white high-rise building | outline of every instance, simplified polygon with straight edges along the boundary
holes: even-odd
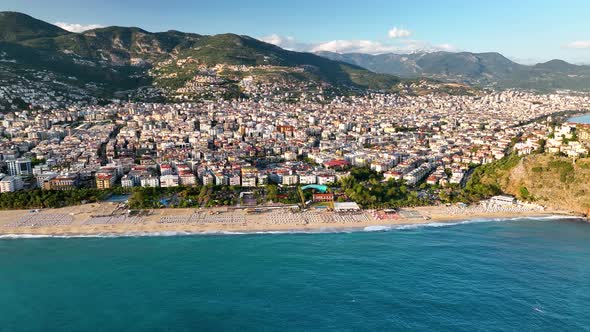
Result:
[[[23,189],[23,183],[22,179],[18,176],[4,176],[0,181],[0,192],[4,193],[5,192],[12,192],[17,191]]]
[[[13,176],[18,175],[25,175],[23,176],[31,175],[32,173],[31,161],[28,159],[17,159],[15,160],[10,160],[6,161],[8,168],[8,173]]]

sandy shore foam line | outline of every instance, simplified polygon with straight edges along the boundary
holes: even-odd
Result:
[[[567,219],[574,220],[587,221],[586,219],[579,217],[567,215],[542,215],[538,216],[526,216],[494,218],[474,218],[457,221],[438,221],[423,223],[419,223],[370,225],[362,227],[327,227],[311,229],[273,230],[231,231],[216,230],[198,231],[193,232],[187,231],[177,231],[137,232],[133,231],[127,232],[117,232],[88,234],[84,233],[78,234],[25,234],[27,233],[20,234],[16,233],[12,234],[0,234],[0,239],[37,239],[56,238],[60,239],[81,238],[118,238],[141,237],[163,237],[186,236],[241,235],[261,235],[284,234],[321,234],[342,233],[365,232],[384,232],[410,230],[425,228],[449,227],[468,224],[498,222],[506,222],[530,220],[563,220]]]

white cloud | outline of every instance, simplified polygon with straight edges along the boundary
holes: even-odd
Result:
[[[395,27],[388,31],[388,35],[389,37],[394,39],[397,38],[405,38],[411,36],[412,32],[408,30]]]
[[[544,62],[548,61],[548,59],[541,58],[527,57],[526,57],[525,57],[505,56],[510,60],[519,64],[528,65],[533,65]]]
[[[313,52],[326,51],[338,53],[364,53],[371,54],[394,53],[410,53],[418,51],[455,51],[456,49],[453,45],[447,44],[433,45],[427,42],[418,40],[404,39],[389,43],[370,40],[336,40],[313,43],[309,43],[301,42],[292,37],[286,37],[274,34],[259,38],[262,40],[286,49],[305,52]]]
[[[97,24],[89,24],[87,25],[74,23],[56,22],[55,25],[65,30],[78,33],[89,30],[104,27],[103,25]]]
[[[450,51],[448,52],[456,51],[455,45],[454,47],[453,45],[447,43],[436,45],[433,47],[441,51]]]
[[[294,37],[288,36],[282,36],[275,34],[270,35],[266,36],[260,38],[262,41],[279,46],[284,49],[297,51],[298,50],[307,50],[310,48],[310,44],[302,43],[297,41]]]
[[[290,36],[284,37],[282,37],[277,34],[271,34],[273,35],[264,36],[259,39],[270,44],[280,45],[284,43],[286,41],[294,39],[293,37],[288,37]]]
[[[379,42],[367,40],[335,40],[317,44],[309,51],[315,52],[322,51],[326,51],[340,53],[368,53],[372,54],[392,52],[396,51],[397,47],[392,45],[386,45]]]
[[[426,41],[418,40],[413,40],[407,39],[405,40],[401,40],[398,45],[399,53],[408,53],[420,51],[428,52],[441,51],[453,52],[457,50],[455,46],[447,43],[439,44],[432,44]]]
[[[581,41],[575,41],[565,45],[566,48],[575,49],[590,49],[590,40],[583,40]]]

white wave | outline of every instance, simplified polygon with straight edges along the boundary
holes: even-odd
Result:
[[[533,217],[535,216],[525,217],[521,217],[509,218],[512,219],[535,220],[551,220],[572,219],[579,219],[588,221],[588,220],[584,218],[579,216],[569,215],[544,215],[546,216],[541,216]]]
[[[552,220],[575,219],[579,219],[583,220],[585,219],[573,216],[561,215],[548,215],[550,216],[528,217],[493,218],[476,218],[459,221],[437,222],[414,224],[406,224],[386,226],[380,225],[368,226],[362,229],[366,232],[388,231],[395,230],[404,230],[435,227],[447,227],[459,225],[478,223],[499,222],[504,222],[524,220]]]
[[[32,239],[55,238],[65,239],[72,238],[114,238],[137,237],[160,237],[189,236],[226,235],[251,235],[264,234],[268,235],[279,234],[312,234],[335,233],[349,233],[359,231],[359,229],[350,228],[344,229],[335,228],[331,229],[305,230],[263,231],[247,231],[243,232],[233,231],[224,231],[182,232],[171,231],[155,232],[137,232],[115,233],[80,234],[0,234],[0,240],[5,239]]]
[[[28,239],[51,238],[105,238],[128,237],[163,237],[178,236],[198,234],[200,233],[179,232],[175,232],[170,231],[166,232],[139,232],[117,233],[108,233],[86,234],[17,234],[0,234],[0,239]]]
[[[473,223],[486,222],[490,222],[495,221],[490,219],[488,220],[468,220],[456,222],[437,222],[414,224],[405,224],[385,226],[383,225],[374,225],[363,228],[363,231],[368,232],[379,232],[395,230],[409,230],[422,228],[435,227],[446,227],[464,224]]]
[[[364,228],[363,227],[363,231],[368,232],[374,232],[387,231],[392,229],[392,227],[390,226],[375,225],[373,226],[368,226]]]
[[[45,235],[27,234],[2,234],[4,235],[0,235],[0,239],[19,239],[17,238],[25,239],[44,238],[50,237],[49,235]]]
[[[472,221],[468,222],[438,222],[415,224],[406,224],[386,226],[382,225],[378,225],[368,226],[362,229],[365,232],[380,232],[396,230],[409,230],[422,228],[433,227],[445,227],[457,225],[467,223],[472,223]]]
[[[322,228],[311,230],[248,231],[214,231],[192,232],[178,231],[144,232],[110,233],[86,234],[0,234],[0,239],[31,239],[54,238],[107,238],[130,237],[161,237],[184,236],[207,235],[241,235],[264,234],[270,235],[277,234],[314,234],[337,233],[368,232],[383,232],[397,230],[408,230],[433,227],[447,227],[459,225],[475,223],[500,222],[526,220],[555,220],[572,219],[587,220],[579,217],[563,215],[547,215],[549,216],[529,217],[495,218],[489,218],[469,219],[460,221],[438,222],[415,224],[387,225],[373,225],[362,228]]]

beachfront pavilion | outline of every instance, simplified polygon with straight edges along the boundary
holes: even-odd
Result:
[[[334,211],[337,212],[352,212],[359,211],[361,210],[358,204],[354,202],[335,202],[334,205]]]

